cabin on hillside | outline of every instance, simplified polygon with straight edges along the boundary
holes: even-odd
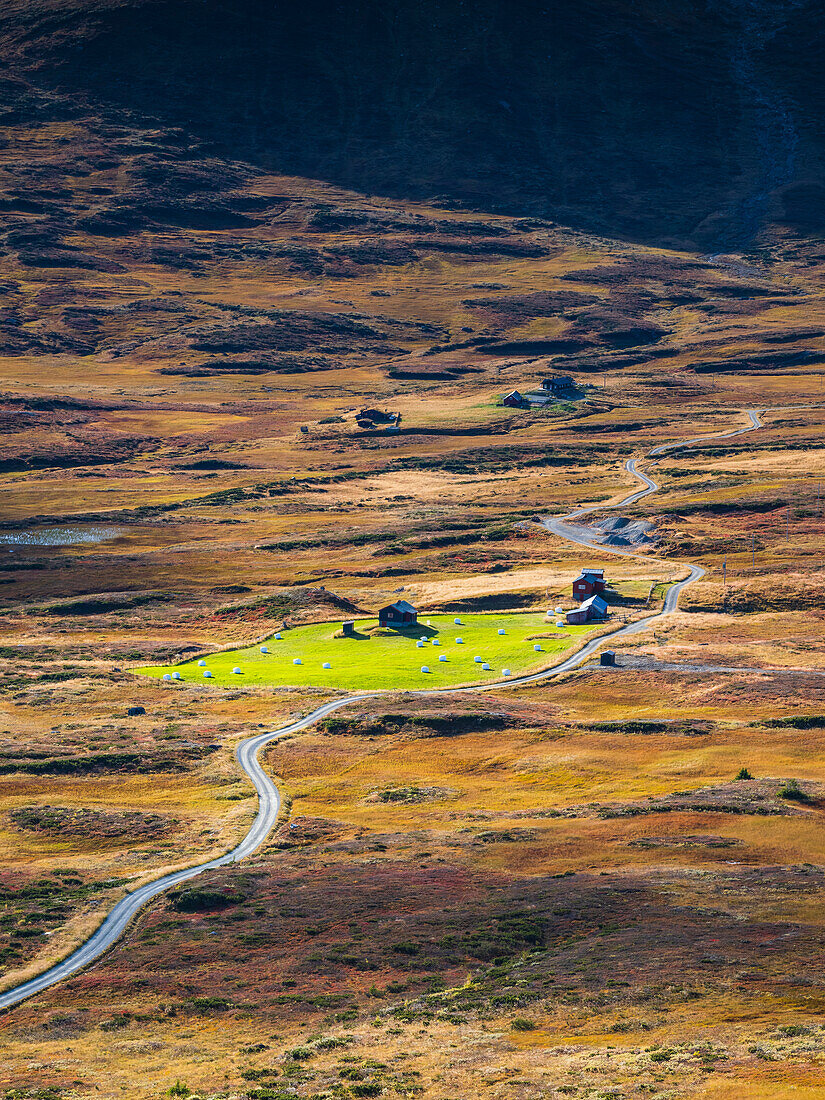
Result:
[[[607,614],[608,605],[600,595],[593,595],[584,601],[579,608],[566,612],[565,620],[568,625],[581,625],[596,620],[604,619]]]
[[[575,384],[574,380],[571,376],[559,375],[552,375],[542,379],[541,384],[541,389],[555,395],[559,395],[567,392],[575,388]]]
[[[395,628],[415,625],[417,621],[417,611],[411,604],[404,600],[399,600],[380,609],[378,613],[379,621],[379,626]]]
[[[520,408],[526,407],[529,403],[525,397],[517,390],[513,390],[502,399],[502,404],[509,407]]]
[[[583,568],[581,573],[574,581],[572,587],[573,598],[581,602],[592,596],[603,593],[606,587],[603,569]]]

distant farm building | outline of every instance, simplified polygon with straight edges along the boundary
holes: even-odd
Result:
[[[394,413],[375,408],[363,408],[356,413],[356,422],[359,427],[369,429],[377,427],[379,425],[389,425],[395,427],[400,427],[401,417],[401,413]]]
[[[605,618],[608,606],[605,600],[600,595],[593,595],[584,601],[579,608],[566,612],[565,621],[570,625],[578,625]]]
[[[520,408],[526,407],[529,404],[526,398],[518,390],[514,390],[502,399],[502,404],[509,407]]]
[[[400,600],[380,609],[378,613],[379,625],[383,627],[398,627],[414,625],[417,623],[417,611],[411,604],[404,600]]]
[[[514,390],[507,394],[502,400],[503,405],[516,408],[537,409],[554,405],[561,399],[575,399],[582,396],[576,385],[575,381],[571,376],[561,375],[554,375],[542,379],[539,388],[524,391]]]
[[[541,386],[542,389],[554,395],[558,395],[563,394],[575,388],[575,384],[574,380],[571,376],[559,375],[552,375],[542,379]]]
[[[572,587],[573,597],[580,602],[585,600],[591,596],[600,594],[605,591],[606,583],[603,569],[585,568],[574,581]]]

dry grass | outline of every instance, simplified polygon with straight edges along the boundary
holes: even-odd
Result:
[[[380,732],[308,733],[269,751],[302,843],[284,826],[259,858],[219,879],[246,899],[222,913],[181,915],[160,901],[101,965],[3,1018],[0,1080],[15,1088],[57,1087],[65,1095],[160,1097],[179,1078],[206,1095],[240,1096],[275,1080],[300,1096],[346,1096],[347,1066],[399,1096],[533,1098],[625,1096],[821,1098],[821,1086],[822,732],[752,724],[783,715],[825,714],[825,678],[769,672],[821,667],[821,407],[767,413],[764,432],[665,456],[649,467],[664,491],[636,506],[663,534],[656,558],[604,559],[622,597],[638,601],[690,559],[709,570],[671,621],[621,643],[619,669],[583,669],[551,685],[440,704],[442,713],[504,714],[500,725],[440,737],[404,721]],[[739,426],[744,408],[818,405],[824,400],[819,367],[695,374],[694,362],[777,347],[764,339],[825,316],[818,270],[776,259],[801,296],[739,314],[669,302],[670,286],[629,274],[625,261],[671,262],[672,254],[484,218],[548,252],[534,257],[420,252],[414,261],[319,276],[279,260],[239,257],[233,232],[178,234],[209,253],[198,275],[135,254],[131,240],[77,235],[78,245],[126,265],[127,273],[22,268],[10,253],[3,267],[44,328],[64,333],[64,303],[113,307],[166,297],[192,310],[197,331],[249,316],[231,309],[313,311],[435,326],[395,329],[378,351],[341,346],[317,373],[197,376],[157,372],[206,362],[175,317],[136,309],[103,315],[106,341],[95,352],[4,355],[3,457],[29,463],[0,474],[5,527],[104,524],[119,529],[111,542],[0,549],[0,658],[9,688],[0,697],[0,747],[10,754],[138,753],[146,767],[66,777],[17,772],[0,776],[0,855],[16,886],[66,868],[130,883],[231,846],[254,810],[230,754],[239,738],[314,708],[324,692],[185,688],[174,695],[122,671],[138,662],[160,664],[216,647],[251,643],[270,628],[251,617],[225,615],[226,606],[321,586],[371,611],[401,591],[420,605],[522,597],[538,607],[563,596],[586,555],[548,534],[511,526],[532,516],[621,499],[632,485],[621,461],[662,442]],[[600,374],[576,373],[589,404],[560,416],[504,410],[496,403],[506,389],[530,387],[553,366],[549,356],[485,355],[472,341],[494,322],[467,301],[537,290],[590,292],[604,303],[627,291],[659,294],[671,354]],[[10,825],[8,810],[37,805],[163,813],[176,823],[163,842],[26,834]],[[290,214],[244,236],[255,243],[318,247],[308,221],[322,204],[398,213],[398,204],[274,175],[255,179],[254,192],[289,197]],[[440,946],[434,931],[467,937],[506,911],[537,913],[549,921],[541,951],[522,943],[501,963]],[[61,954],[96,922],[122,884],[72,902],[52,937],[35,939],[13,965],[33,969]],[[781,782],[795,776],[811,791],[811,801],[777,813],[744,812],[728,787],[746,766],[778,809]],[[173,598],[82,614],[46,609],[67,598],[163,591]],[[569,317],[524,318],[492,335],[535,339],[559,334]],[[353,412],[366,406],[402,412],[398,436],[358,428]],[[52,132],[16,134],[8,156],[48,159]],[[383,701],[371,718],[436,708],[402,698]],[[478,216],[411,204],[400,211],[458,223]],[[378,968],[363,971],[339,959],[354,938]],[[683,808],[673,792],[710,790],[713,808]],[[77,186],[124,188],[114,172],[99,171]],[[357,231],[323,234],[324,248],[357,246]],[[661,668],[657,662],[737,666],[738,672]],[[649,732],[595,726],[608,722],[673,723]],[[419,957],[390,950],[407,937],[430,945]],[[347,1046],[312,1046],[314,1036],[352,1034]],[[287,999],[341,993],[348,1006]],[[708,268],[706,298],[731,272]],[[166,750],[183,764],[180,772],[156,768]],[[284,1056],[304,1042],[316,1052],[305,1062]],[[391,378],[396,368],[453,377]],[[67,408],[29,407],[37,398],[69,400]],[[138,702],[148,714],[127,722],[125,708]],[[449,993],[428,1002],[440,976]],[[326,617],[309,601],[306,622]],[[186,743],[217,749],[186,756]],[[165,243],[147,230],[145,248]]]

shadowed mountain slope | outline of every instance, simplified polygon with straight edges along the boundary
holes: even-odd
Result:
[[[482,0],[473,3],[359,0],[346,4],[309,0],[299,5],[267,0],[30,0],[7,5],[0,32],[7,60],[37,81],[94,105],[110,104],[178,126],[214,144],[215,152],[284,173],[315,177],[369,192],[416,198],[440,196],[476,207],[545,216],[609,235],[710,249],[743,247],[767,220],[784,220],[807,232],[822,222],[825,93],[819,73],[825,34],[822,4],[813,0],[667,0],[582,0],[578,3]]]

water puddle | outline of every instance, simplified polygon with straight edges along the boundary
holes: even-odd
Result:
[[[119,527],[105,526],[56,526],[22,531],[0,532],[0,545],[15,546],[54,547],[98,543],[111,540],[121,535],[125,529]]]

